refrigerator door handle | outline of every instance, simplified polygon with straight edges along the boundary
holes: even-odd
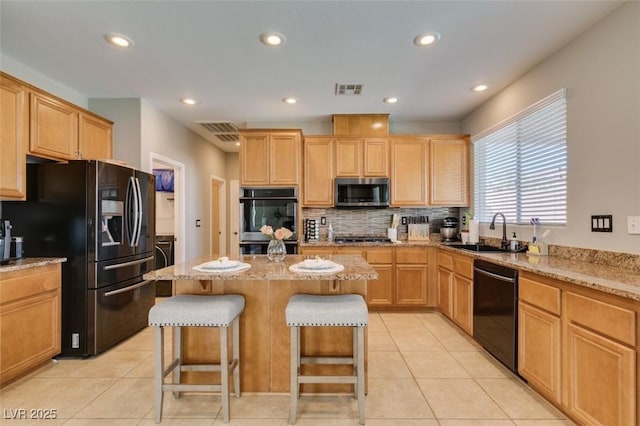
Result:
[[[104,293],[104,296],[107,297],[122,293],[127,292],[146,285],[154,281],[150,280],[145,280],[138,283],[116,290]]]
[[[130,236],[130,247],[137,247],[137,238],[139,230],[140,222],[138,191],[137,179],[134,176],[130,177],[129,185],[131,189],[132,196],[129,201],[133,204],[128,207],[129,212],[133,213],[133,218],[129,218],[129,222],[133,222],[131,231]]]
[[[111,270],[129,266],[134,265],[145,263],[150,261],[154,259],[154,256],[150,256],[145,258],[133,261],[132,261],[121,263],[106,266],[102,269],[107,270]]]
[[[135,241],[135,245],[138,246],[139,244],[142,229],[143,217],[143,201],[139,178],[136,177],[135,180],[137,192],[137,202],[138,218],[138,222],[137,235]]]

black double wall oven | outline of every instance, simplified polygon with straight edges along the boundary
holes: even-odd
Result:
[[[240,254],[266,254],[270,237],[260,232],[261,226],[268,225],[275,229],[284,227],[292,231],[293,235],[284,242],[288,253],[293,254],[298,252],[297,238],[298,218],[298,197],[297,188],[293,187],[241,187],[240,192]]]
[[[67,261],[62,264],[62,356],[85,357],[103,352],[146,326],[148,313],[155,300],[155,283],[141,279],[143,274],[155,269],[155,176],[128,167],[99,161],[74,160],[64,164],[27,164],[27,202],[3,202],[3,214],[10,218],[17,233],[24,236],[24,254],[28,257],[66,257]]]

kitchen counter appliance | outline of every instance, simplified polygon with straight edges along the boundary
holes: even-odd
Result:
[[[448,217],[443,219],[443,223],[440,229],[440,232],[443,238],[443,241],[448,242],[455,241],[457,237],[458,229],[458,219],[455,217]]]
[[[513,372],[518,375],[517,365],[518,327],[517,305],[518,301],[518,271],[507,267],[480,260],[474,260],[473,317],[473,338],[490,353]]]
[[[12,227],[10,220],[4,219],[0,219],[0,264],[7,264],[10,260],[11,234]]]
[[[334,204],[336,208],[349,207],[368,207],[383,208],[389,206],[389,178],[334,178]]]
[[[155,286],[153,281],[142,280],[143,273],[155,270],[155,176],[128,167],[100,161],[74,160],[66,164],[46,163],[27,165],[27,201],[3,202],[3,214],[11,220],[14,231],[25,238],[24,257],[66,257],[67,261],[62,264],[62,331],[61,356],[86,357],[102,352],[147,326],[149,309],[155,302]]]
[[[294,254],[298,252],[298,197],[297,188],[293,187],[241,187],[240,192],[240,254],[266,254],[270,237],[260,232],[260,228],[265,225],[269,225],[275,230],[281,227],[285,227],[294,233],[290,238],[284,241],[288,254]]]

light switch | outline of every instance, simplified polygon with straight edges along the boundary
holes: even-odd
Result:
[[[640,234],[640,216],[628,216],[627,221],[628,219],[628,233],[631,234]]]

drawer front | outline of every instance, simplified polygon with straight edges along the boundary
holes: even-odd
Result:
[[[389,264],[393,263],[393,254],[392,250],[385,249],[383,250],[370,250],[372,249],[366,251],[366,258],[369,263],[376,264]]]
[[[530,279],[521,277],[519,280],[519,299],[556,315],[560,315],[561,311],[561,290]]]
[[[453,270],[453,256],[450,254],[445,252],[439,251],[438,254],[438,266],[444,268],[451,270]]]
[[[566,292],[565,297],[565,313],[568,320],[586,327],[605,335],[632,346],[636,345],[636,331],[635,327],[636,323],[635,314],[633,311],[604,302],[586,297],[570,292]]]
[[[453,256],[454,272],[467,278],[473,279],[473,259],[465,256]]]
[[[396,262],[400,264],[427,264],[427,249],[398,249],[396,253]]]
[[[0,305],[17,300],[60,288],[61,284],[61,268],[60,264],[54,264],[22,270],[0,273]]]

